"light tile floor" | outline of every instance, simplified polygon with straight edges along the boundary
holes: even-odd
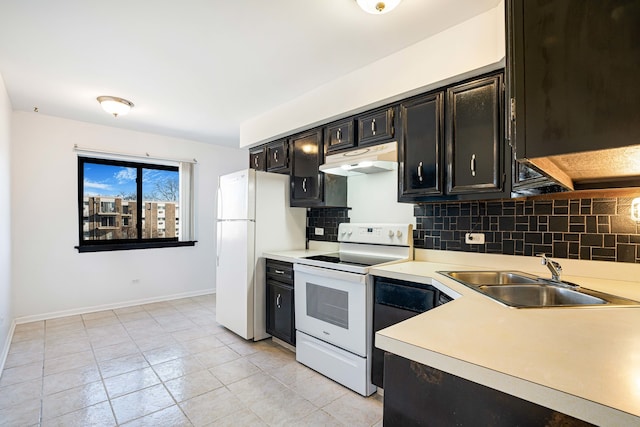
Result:
[[[0,378],[0,426],[254,426],[277,425],[305,426],[382,426],[382,398],[376,395],[365,398],[296,362],[294,354],[269,340],[254,343],[243,340],[215,322],[215,295],[196,297],[130,307],[17,325],[4,369]]]

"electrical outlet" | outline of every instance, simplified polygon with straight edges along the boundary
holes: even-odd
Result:
[[[485,242],[485,237],[483,233],[466,233],[465,236],[465,242],[466,244],[475,245],[484,244]]]
[[[140,279],[139,279],[135,278],[137,279],[132,279],[131,283],[133,284],[137,284],[140,283]]]
[[[324,228],[316,227],[315,228],[315,232],[314,230],[315,235],[321,236],[324,235]]]

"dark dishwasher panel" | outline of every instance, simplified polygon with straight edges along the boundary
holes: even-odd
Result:
[[[374,297],[373,320],[372,358],[371,379],[372,383],[379,387],[383,387],[384,351],[375,347],[375,332],[405,320],[450,301],[449,297],[431,285],[378,277],[374,277]]]

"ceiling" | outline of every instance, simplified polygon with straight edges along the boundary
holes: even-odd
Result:
[[[365,13],[351,0],[183,0],[178,2],[141,0],[88,1],[84,0],[22,0],[0,2],[0,69],[13,109],[17,111],[38,111],[42,114],[211,143],[238,147],[240,123],[328,82],[495,7],[501,0],[405,0],[391,13],[376,16]],[[128,115],[115,118],[102,111],[95,98],[101,94],[127,98],[136,105]]]

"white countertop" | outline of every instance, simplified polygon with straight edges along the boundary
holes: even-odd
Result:
[[[508,307],[436,272],[458,270],[506,270],[501,264],[479,266],[444,264],[440,262],[411,261],[372,269],[371,274],[403,280],[433,284],[458,299],[378,332],[375,339],[377,347],[396,354],[598,425],[640,425],[640,306],[525,309]],[[635,282],[563,275],[563,280],[577,283],[584,287],[640,300],[640,285],[636,276],[630,277]],[[511,267],[507,269],[541,274],[529,269]]]

